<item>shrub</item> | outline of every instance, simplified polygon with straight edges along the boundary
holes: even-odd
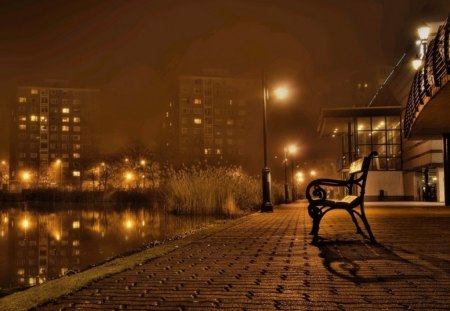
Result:
[[[249,176],[237,168],[223,167],[207,167],[205,168],[194,167],[178,170],[171,169],[167,172],[165,182],[161,190],[163,197],[163,202],[169,211],[179,214],[207,214],[222,215],[230,217],[235,217],[245,212],[255,210],[260,202],[261,195],[260,184],[259,180]]]

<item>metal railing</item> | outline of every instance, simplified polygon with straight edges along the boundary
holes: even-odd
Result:
[[[440,26],[434,39],[429,42],[424,60],[424,64],[415,74],[407,102],[404,118],[404,125],[403,129],[405,138],[409,137],[415,121],[422,108],[432,97],[436,95],[439,91],[448,81],[450,73],[450,36],[450,16],[444,24]]]

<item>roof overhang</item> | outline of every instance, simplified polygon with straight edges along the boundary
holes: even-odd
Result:
[[[317,129],[321,136],[326,135],[330,135],[337,132],[346,132],[347,124],[352,121],[357,117],[393,116],[401,116],[401,112],[402,108],[399,106],[379,106],[377,107],[360,107],[338,108],[330,108],[322,109],[320,114],[318,127]]]

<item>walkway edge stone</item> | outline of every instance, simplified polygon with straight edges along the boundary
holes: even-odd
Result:
[[[100,265],[70,276],[66,276],[53,280],[48,281],[42,284],[20,292],[17,292],[0,299],[0,310],[5,311],[16,311],[29,310],[57,298],[79,290],[93,282],[106,277],[132,268],[150,260],[154,259],[169,253],[181,247],[186,246],[195,241],[197,241],[234,226],[244,221],[249,217],[256,216],[257,212],[237,219],[216,222],[184,238],[159,245],[122,258],[118,258]]]

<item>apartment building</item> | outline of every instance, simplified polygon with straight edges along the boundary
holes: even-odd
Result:
[[[92,90],[60,87],[32,86],[18,87],[16,102],[13,110],[11,126],[10,177],[11,191],[36,187],[73,187],[79,184],[81,177],[81,162],[84,150],[83,142],[87,132],[83,129],[83,106]]]
[[[164,145],[167,157],[173,159],[180,163],[194,163],[199,162],[211,164],[244,164],[248,158],[250,152],[249,143],[255,126],[251,114],[254,97],[257,91],[252,85],[251,81],[226,77],[208,76],[180,76],[176,85],[173,98],[170,102],[163,126],[166,134]]]

